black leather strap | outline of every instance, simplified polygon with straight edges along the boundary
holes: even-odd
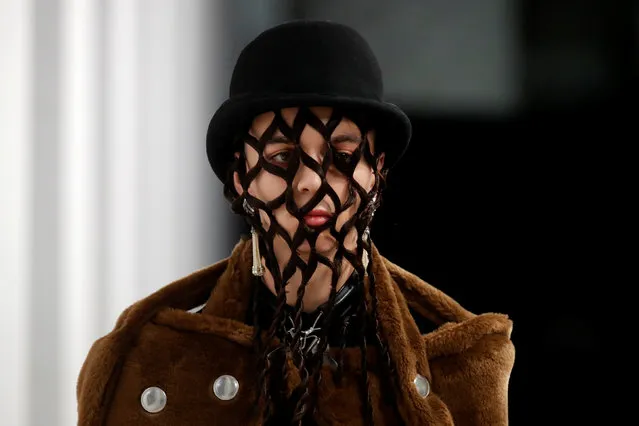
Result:
[[[357,334],[354,330],[356,323],[353,318],[358,310],[356,304],[359,299],[356,295],[362,291],[363,284],[356,271],[337,292],[334,310],[329,330],[328,340],[330,346],[341,346],[344,338],[347,347],[358,345]],[[277,306],[277,298],[264,284],[258,292],[259,302],[259,320],[262,328],[267,330],[270,326]],[[324,303],[312,312],[301,312],[301,329],[306,330],[315,324],[319,327],[324,326],[325,313],[328,303]],[[294,306],[287,305],[284,307],[287,319],[285,323],[285,329],[290,330],[295,313]],[[284,337],[281,332],[279,338]],[[318,335],[318,332],[310,335]]]

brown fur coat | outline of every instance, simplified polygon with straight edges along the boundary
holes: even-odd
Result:
[[[244,323],[251,291],[251,242],[240,241],[228,258],[169,285],[133,305],[123,312],[112,331],[94,343],[81,370],[77,387],[79,426],[169,426],[258,425],[251,407],[255,395],[256,361],[251,351],[252,328]],[[398,409],[406,425],[504,426],[508,424],[508,384],[514,361],[514,348],[510,338],[512,323],[506,316],[499,314],[472,314],[446,295],[381,256],[373,246],[373,270],[376,280],[380,326],[396,365]],[[360,369],[359,348],[348,348],[345,358],[345,376],[341,387],[331,381],[332,374],[324,374],[319,390],[318,424],[323,425],[361,425],[362,421],[357,377]],[[381,388],[375,365],[375,354],[371,354],[369,364],[370,391],[376,425],[398,424],[381,401],[380,394],[391,390]],[[161,387],[167,395],[166,407],[158,413],[149,414],[140,406],[141,393],[149,386]],[[233,375],[240,383],[239,392],[233,400],[223,401],[215,396],[211,386],[216,378],[225,374]],[[436,330],[422,335],[409,311],[408,307],[437,325]],[[419,395],[413,381],[417,373],[428,379],[432,389],[426,397]],[[205,302],[206,306],[202,314],[192,314],[188,310]],[[299,378],[293,371],[289,376],[289,386],[293,387]]]

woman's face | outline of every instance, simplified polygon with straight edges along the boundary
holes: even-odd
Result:
[[[318,174],[300,162],[292,183],[292,194],[298,209],[310,201],[321,186],[322,181]],[[331,135],[331,144],[336,156],[350,156],[361,143],[361,131],[353,121],[343,118]],[[262,169],[248,188],[248,193],[264,202],[270,201],[281,195],[287,188],[286,180]],[[263,155],[265,160],[275,165],[286,168],[296,142],[288,140],[278,129],[265,145]],[[302,150],[320,164],[327,151],[326,143],[322,135],[308,124],[301,134],[299,143]],[[308,227],[319,226],[325,223],[328,217],[335,215],[337,208],[327,194],[304,219]],[[332,165],[326,174],[326,180],[338,196],[342,204],[347,200],[349,192],[349,179]],[[374,171],[361,155],[352,177],[368,192],[375,186],[375,176]],[[317,252],[332,259],[337,249],[338,243],[327,228],[319,234],[315,245]],[[272,211],[276,221],[293,237],[299,225],[298,219],[289,213],[284,204]],[[258,139],[264,134],[274,118],[273,111],[256,116],[249,130],[250,135]],[[291,253],[290,248],[283,238],[276,236],[274,242],[275,254],[280,264],[285,265]],[[361,202],[358,194],[355,203],[338,215],[335,228],[340,231],[345,222],[355,214]],[[255,166],[260,154],[248,144],[244,145],[247,170]],[[314,107],[310,109],[325,125],[331,117],[332,107]],[[298,111],[297,107],[281,109],[282,117],[290,127],[292,125]],[[353,227],[344,241],[345,248],[354,251],[357,239],[357,232]],[[310,243],[306,240],[297,249],[298,255],[307,261],[310,251]],[[270,227],[270,219],[263,210],[258,210],[265,230]],[[234,176],[235,188],[239,194],[243,192],[237,172]],[[367,134],[371,149],[374,149],[374,131]],[[377,164],[378,171],[383,167],[383,154]]]

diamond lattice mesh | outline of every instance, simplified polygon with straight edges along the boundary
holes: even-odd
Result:
[[[259,380],[266,398],[272,401],[278,396],[268,395],[267,388],[278,379],[272,375],[284,374],[285,360],[290,358],[300,371],[302,382],[294,420],[304,417],[303,405],[310,394],[309,387],[313,386],[312,376],[317,374],[328,341],[325,337],[307,341],[304,329],[312,324],[301,324],[304,296],[310,279],[319,267],[323,265],[330,270],[330,295],[322,313],[311,326],[324,332],[329,328],[338,282],[344,265],[350,264],[360,278],[366,275],[371,246],[368,228],[380,201],[383,177],[376,168],[379,157],[371,152],[370,126],[363,115],[333,108],[329,118],[323,120],[315,114],[311,108],[300,107],[289,125],[280,111],[274,111],[273,119],[263,133],[256,137],[247,132],[238,136],[236,150],[239,154],[231,171],[238,173],[242,189],[241,195],[232,190],[232,210],[243,215],[259,238],[259,246],[266,270],[272,277],[277,296],[277,309],[263,343],[266,347],[279,336],[279,347],[265,349],[264,369]],[[345,154],[334,148],[336,127],[346,118],[356,124],[359,133],[355,149]],[[252,182],[265,173],[280,179],[282,191],[267,201],[249,194]],[[301,205],[295,193],[296,176],[302,171],[315,173],[320,182],[311,197]],[[316,159],[305,151],[301,142],[302,133],[310,127],[318,132],[324,140],[323,156]],[[333,206],[332,214],[323,224],[310,226],[304,218],[323,201]],[[286,287],[295,273],[301,277],[292,316],[285,314]],[[285,161],[274,161],[265,154],[266,146],[275,140],[289,144]],[[362,160],[374,176],[373,188],[365,188],[355,179],[355,170]],[[275,212],[283,208],[298,222],[296,228],[287,230],[277,219]],[[319,236],[333,238],[334,248],[328,256],[319,252],[316,246]],[[257,162],[248,170],[244,143],[257,152]],[[331,184],[336,178],[346,182],[346,191],[339,195]],[[362,296],[359,310],[361,318],[367,314],[366,298]],[[282,244],[286,244],[288,259],[281,260]],[[365,352],[366,332],[363,326],[362,345]],[[304,256],[300,254],[302,244],[309,244]],[[347,243],[355,234],[356,244]],[[278,364],[282,371],[272,371]]]

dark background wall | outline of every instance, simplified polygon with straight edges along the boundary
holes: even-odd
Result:
[[[410,156],[404,158],[402,167],[392,172],[386,197],[387,208],[377,216],[373,236],[381,251],[449,294],[474,312],[497,311],[507,313],[514,321],[513,341],[517,352],[510,388],[511,424],[593,424],[622,414],[613,402],[617,374],[609,374],[610,342],[609,320],[616,321],[620,312],[613,292],[618,291],[616,248],[626,230],[618,222],[624,214],[616,208],[630,177],[623,158],[628,143],[635,138],[633,128],[637,90],[637,11],[635,2],[553,1],[524,1],[521,10],[522,93],[520,107],[506,115],[486,118],[483,114],[426,114],[413,111],[411,118],[416,129]]]
[[[371,236],[384,255],[444,291],[473,312],[503,312],[513,318],[516,359],[510,386],[510,424],[599,424],[598,420],[621,414],[614,406],[613,377],[604,361],[609,355],[610,321],[618,321],[616,303],[610,300],[619,282],[614,273],[620,260],[615,251],[627,230],[621,224],[630,176],[626,150],[635,138],[632,126],[637,109],[639,10],[635,1],[522,0],[518,1],[457,2],[444,6],[437,2],[294,2],[277,17],[333,19],[351,24],[365,34],[377,51],[389,83],[389,97],[409,113],[415,129],[409,155],[391,172],[382,208],[376,215]]]

